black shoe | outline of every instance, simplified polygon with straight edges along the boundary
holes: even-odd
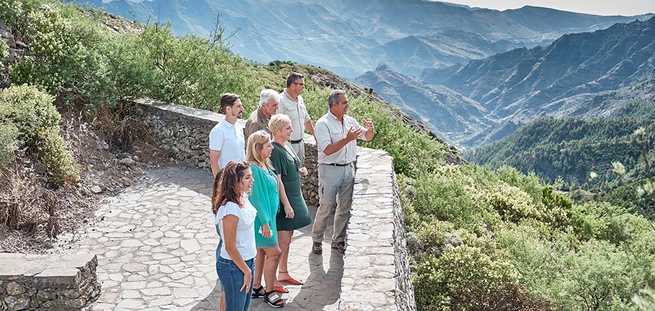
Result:
[[[346,247],[345,242],[333,242],[331,248],[335,250],[341,254],[344,254],[345,252]]]
[[[322,254],[322,243],[320,242],[313,242],[312,251],[314,254],[318,255]]]
[[[265,291],[263,286],[258,287],[260,288],[254,288],[253,286],[251,297],[254,299],[262,297],[266,296],[265,295]]]

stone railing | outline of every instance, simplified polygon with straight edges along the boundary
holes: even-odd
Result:
[[[100,292],[100,285],[97,280],[96,273],[97,259],[95,255],[87,254],[63,255],[49,255],[45,256],[18,254],[0,254],[0,310],[80,310],[97,298]]]
[[[393,159],[384,151],[360,148],[358,158],[352,212],[348,232],[348,246],[344,260],[344,269],[339,306],[339,310],[416,310],[414,292],[410,280],[409,268],[402,211],[393,169]],[[167,105],[144,101],[139,101],[139,108],[154,140],[177,161],[184,164],[201,168],[209,168],[208,133],[215,124],[223,119],[222,114],[174,105]],[[317,156],[316,146],[312,137],[305,135],[306,158],[305,164],[310,174],[303,181],[303,192],[309,206],[318,206]]]
[[[409,256],[406,245],[403,214],[393,168],[393,158],[384,151],[365,148],[360,148],[358,155],[355,185],[353,196],[352,211],[347,231],[347,247],[345,255],[339,310],[400,310],[405,311],[416,310],[413,287],[410,281]]]

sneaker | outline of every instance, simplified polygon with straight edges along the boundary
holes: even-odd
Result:
[[[312,251],[314,254],[318,255],[322,254],[322,243],[320,242],[313,242]]]

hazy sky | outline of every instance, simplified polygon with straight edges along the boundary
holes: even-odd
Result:
[[[634,15],[646,13],[655,13],[655,0],[528,0],[530,1],[522,0],[443,0],[446,2],[458,3],[476,7],[499,9],[521,8],[522,6],[529,5],[554,8],[563,10],[588,13],[602,15]]]

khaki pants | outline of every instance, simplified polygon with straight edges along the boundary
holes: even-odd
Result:
[[[294,152],[295,152],[300,161],[300,166],[302,167],[304,166],[305,154],[305,150],[304,141],[299,142],[301,143],[295,143],[297,144],[291,143],[289,143],[289,144]]]
[[[319,165],[318,171],[319,179],[319,205],[314,222],[312,232],[313,242],[322,242],[325,230],[330,218],[334,216],[334,222],[332,239],[332,243],[336,243],[345,242],[346,230],[350,216],[354,183],[354,169],[352,165],[342,167],[338,166]]]

